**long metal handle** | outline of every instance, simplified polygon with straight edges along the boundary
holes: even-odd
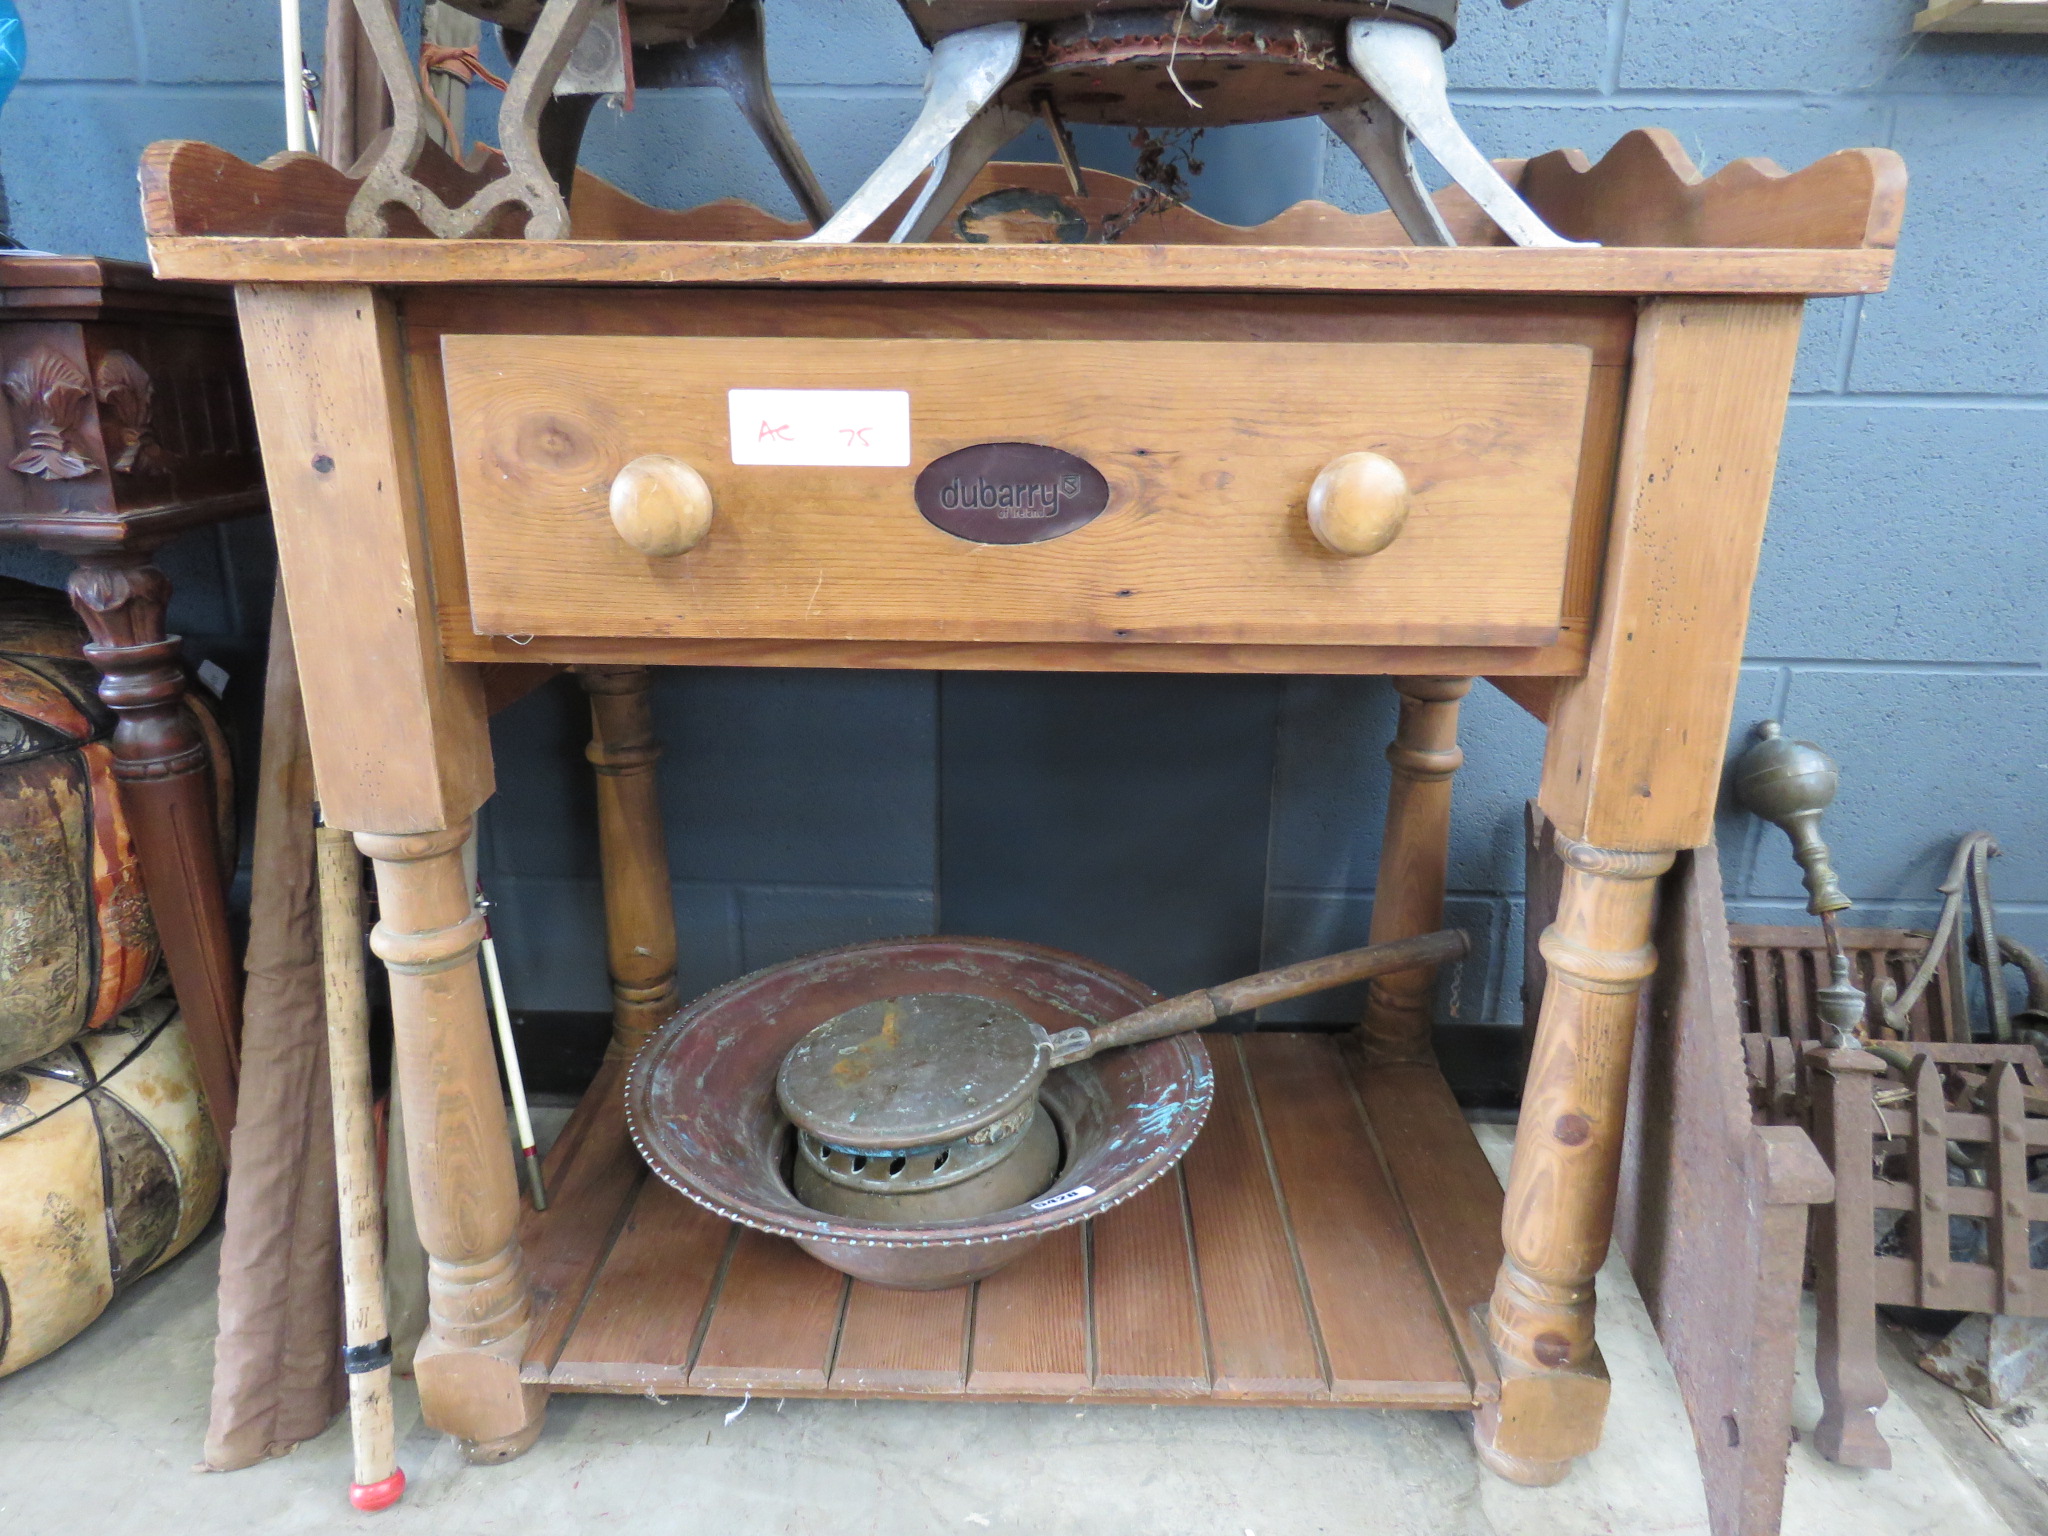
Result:
[[[1463,959],[1469,951],[1469,937],[1460,930],[1442,930],[1415,937],[1367,946],[1291,965],[1179,996],[1089,1030],[1081,1050],[1056,1055],[1054,1066],[1084,1059],[1104,1049],[1143,1042],[1212,1025],[1222,1018],[1264,1005],[1387,974]],[[1062,1041],[1081,1032],[1069,1030],[1060,1037]]]

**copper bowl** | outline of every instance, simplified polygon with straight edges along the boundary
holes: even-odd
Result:
[[[1015,1259],[1056,1230],[1090,1219],[1138,1193],[1177,1164],[1207,1118],[1214,1079],[1201,1039],[1187,1034],[1107,1053],[1050,1074],[1040,1098],[1063,1138],[1060,1169],[1051,1187],[1026,1204],[981,1216],[920,1224],[889,1224],[828,1215],[801,1203],[790,1189],[791,1127],[776,1104],[775,1075],[786,1052],[812,1027],[863,1002],[908,992],[943,991],[981,995],[1016,1007],[1050,1032],[1116,1017],[1159,1000],[1144,984],[1083,957],[1033,945],[992,939],[936,937],[866,943],[811,955],[742,978],[701,998],[665,1023],[636,1058],[626,1082],[626,1113],[635,1145],[656,1174],[687,1197],[725,1219],[793,1240],[822,1262],[864,1280],[898,1288],[935,1289],[976,1281]]]

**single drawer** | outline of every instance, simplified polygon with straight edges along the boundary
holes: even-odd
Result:
[[[1587,347],[1549,344],[1213,342],[448,335],[442,341],[471,618],[478,634],[689,638],[1538,646],[1557,637],[1591,363]],[[1307,514],[1311,486],[1331,460],[1360,451],[1385,456],[1406,478],[1408,514],[1396,538],[1376,554],[1338,555],[1318,541]],[[707,532],[682,554],[648,556],[625,542],[608,509],[615,476],[641,455],[671,455],[700,473],[714,504]],[[907,444],[889,448],[887,421],[859,445],[878,399],[838,403],[814,394],[765,397],[806,431],[837,435],[856,464],[759,463],[788,424],[753,410],[761,391],[884,391],[882,417],[907,405]],[[1043,444],[1079,459],[966,455],[917,482],[933,461],[985,443]],[[1064,494],[1107,485],[1103,511],[1077,523]],[[1064,532],[1032,542],[1005,542],[1050,507]]]

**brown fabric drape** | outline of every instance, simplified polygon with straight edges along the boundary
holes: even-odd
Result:
[[[322,1432],[346,1403],[347,1385],[340,1363],[342,1332],[339,1237],[314,851],[314,778],[282,584],[274,602],[261,746],[244,1019],[240,1120],[234,1132],[222,1250],[215,1374],[203,1464],[222,1471],[254,1465]],[[329,163],[347,169],[390,120],[390,101],[351,0],[328,0],[323,56],[320,152]]]
[[[282,586],[274,601],[264,707],[253,861],[253,892],[244,1012],[240,1114],[233,1136],[221,1265],[215,1375],[203,1464],[212,1471],[234,1470],[283,1453],[323,1430],[344,1405],[338,1227],[314,855],[313,774]]]

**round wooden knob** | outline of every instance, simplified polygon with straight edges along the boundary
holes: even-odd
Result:
[[[619,470],[610,487],[609,508],[611,519],[621,538],[636,551],[653,558],[680,555],[699,543],[710,528],[714,507],[712,492],[702,475],[688,463],[666,454],[646,454],[632,460]]]
[[[1402,531],[1411,501],[1406,478],[1399,466],[1381,454],[1361,451],[1334,458],[1319,472],[1308,494],[1307,509],[1310,527],[1319,542],[1334,553],[1346,556],[1369,556],[1387,548]]]

